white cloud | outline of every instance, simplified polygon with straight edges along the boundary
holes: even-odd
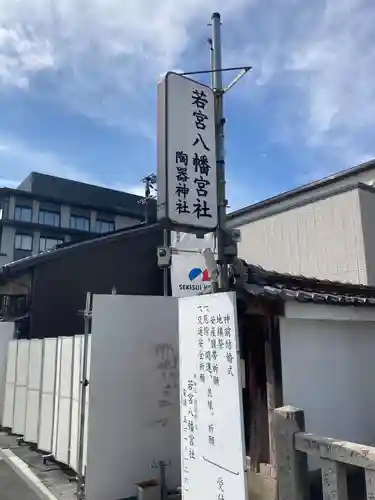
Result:
[[[175,0],[80,0],[1,0],[0,16],[0,83],[27,88],[34,74],[54,69],[58,77],[55,91],[69,105],[95,118],[104,119],[116,126],[130,116],[136,114],[129,109],[135,106],[140,117],[148,106],[141,99],[150,83],[155,84],[160,74],[178,65],[179,60],[193,38],[199,33],[209,32],[207,27],[212,11],[220,10],[227,19],[239,14],[244,7],[249,4],[248,0],[232,0],[231,4],[223,0],[212,0],[208,2],[197,0],[181,0],[177,8]],[[129,94],[134,101],[129,103]],[[210,52],[207,48],[207,61]],[[141,129],[145,125],[139,122]]]
[[[375,154],[375,146],[368,139],[374,135],[372,131],[375,118],[375,37],[373,28],[375,21],[375,11],[370,3],[360,0],[327,0],[324,8],[316,23],[310,26],[291,52],[290,62],[286,69],[293,71],[296,82],[306,101],[306,121],[305,138],[310,146],[330,149],[334,156],[349,166],[352,161],[356,162]]]
[[[375,118],[375,10],[368,0],[317,0],[313,2],[299,2],[295,0],[271,0],[264,2],[253,0],[211,0],[207,2],[196,0],[181,0],[177,8],[175,0],[16,0],[2,0],[0,12],[0,87],[15,86],[22,89],[30,88],[38,74],[52,75],[51,86],[54,97],[70,107],[106,123],[154,139],[155,123],[150,117],[155,114],[154,101],[149,95],[160,75],[171,68],[182,68],[187,49],[200,42],[203,51],[211,13],[217,10],[223,14],[226,63],[231,65],[252,64],[254,69],[246,84],[242,82],[234,92],[252,102],[261,97],[275,134],[279,140],[289,140],[291,149],[302,139],[307,147],[326,155],[333,169],[350,165],[375,154],[372,137]],[[35,161],[58,173],[59,159],[32,152]],[[60,170],[76,178],[83,175],[78,169],[64,164]],[[275,88],[278,93],[276,103],[273,99]]]
[[[311,124],[314,129],[324,132],[334,127],[343,126],[351,128],[356,127],[366,126],[373,122],[375,117],[375,50],[374,46],[375,38],[373,30],[375,19],[375,11],[370,4],[357,0],[336,1],[332,0],[327,0],[326,8],[318,24],[309,39],[294,51],[291,58],[292,63],[290,68],[308,74],[305,83],[309,90]]]
[[[245,59],[253,65],[251,87],[240,85],[238,91],[247,96],[250,103],[265,106],[265,113],[270,117],[269,130],[278,142],[285,142],[290,148],[297,149],[304,147],[322,160],[324,173],[353,165],[365,158],[374,157],[373,126],[375,122],[375,23],[375,10],[371,2],[364,0],[317,0],[313,2],[299,2],[295,0],[269,0],[266,7],[260,3],[249,18],[250,26],[253,19],[253,30],[245,32],[243,27],[239,39],[247,49],[232,51],[238,60],[238,53],[245,54]]]
[[[40,71],[53,68],[54,64],[54,59],[51,45],[48,40],[40,38],[34,34],[32,30],[26,30],[25,27],[18,25],[8,28],[0,25],[0,82],[6,86],[15,86],[21,88],[27,88],[29,84],[29,78]]]

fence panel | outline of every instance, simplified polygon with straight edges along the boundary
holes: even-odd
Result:
[[[10,429],[13,425],[14,401],[15,391],[16,375],[17,353],[18,345],[17,340],[11,340],[8,344],[7,354],[6,375],[5,391],[4,400],[4,404],[2,420],[2,426]]]
[[[11,429],[14,434],[22,435],[26,442],[37,444],[38,449],[53,455],[55,459],[70,466],[73,470],[77,470],[77,460],[80,414],[80,401],[83,353],[83,335],[72,337],[62,337],[56,338],[8,341],[4,400],[4,409],[2,417],[2,425]],[[88,411],[89,389],[87,386],[85,425],[83,439],[84,445],[83,466],[86,467],[88,423]],[[90,368],[91,336],[88,338],[88,349],[87,378]]]
[[[39,423],[38,448],[46,452],[52,452],[53,436],[54,413],[55,405],[55,399],[57,364],[57,351],[58,343],[57,338],[49,338],[43,340],[44,346],[44,353],[42,367],[42,379],[41,402],[40,416]]]
[[[8,347],[9,343],[14,337],[14,322],[0,322],[0,424],[3,425],[4,408],[5,398],[6,383],[7,373],[7,365]]]
[[[76,471],[77,469],[77,457],[78,449],[80,406],[80,384],[82,368],[82,359],[83,337],[84,336],[80,335],[74,337],[73,360],[73,369],[72,390],[71,413],[70,447],[70,451],[69,464],[72,469]]]
[[[38,443],[38,435],[40,412],[40,400],[42,376],[43,348],[43,339],[34,339],[29,341],[30,343],[29,367],[28,374],[27,390],[26,411],[26,418],[24,440],[30,443]]]
[[[59,376],[56,393],[57,403],[56,419],[54,424],[55,442],[53,453],[56,460],[65,464],[69,464],[70,437],[71,425],[71,413],[72,391],[73,353],[74,337],[59,337],[60,346],[59,367]]]
[[[17,341],[18,343],[16,369],[16,377],[15,394],[14,409],[12,431],[15,434],[23,436],[25,432],[26,414],[26,401],[28,377],[29,361],[30,341],[22,339]]]

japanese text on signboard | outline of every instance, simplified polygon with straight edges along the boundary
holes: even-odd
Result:
[[[184,500],[193,500],[200,491],[209,500],[225,500],[225,498],[245,498],[246,492],[244,472],[244,453],[241,414],[241,406],[236,319],[236,313],[230,294],[218,294],[205,297],[192,297],[183,301],[191,301],[192,307],[180,323],[180,355],[182,402],[182,417],[183,467],[182,471]],[[186,322],[186,328],[181,329]]]
[[[165,191],[166,200],[158,200],[159,205],[165,203],[168,208],[167,215],[170,220],[176,224],[208,229],[214,229],[217,224],[217,197],[214,98],[212,90],[201,84],[171,72],[167,77],[167,120],[165,144],[161,141],[161,147],[166,146],[168,188]],[[159,164],[158,171],[158,177],[163,178],[163,171]]]

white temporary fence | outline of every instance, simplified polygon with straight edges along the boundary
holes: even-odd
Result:
[[[16,376],[17,352],[18,344],[16,340],[11,340],[8,344],[6,370],[5,389],[3,409],[2,426],[10,429],[13,425],[14,403]]]
[[[178,318],[175,298],[169,297],[156,297],[104,295],[94,297],[92,313],[92,334],[88,338],[87,372],[86,377],[90,382],[86,390],[84,434],[79,437],[83,391],[81,381],[83,377],[84,343],[83,336],[42,339],[42,350],[38,342],[27,340],[13,341],[9,343],[4,417],[12,431],[31,438],[40,450],[52,455],[55,459],[68,465],[79,474],[85,472],[86,500],[94,500],[105,497],[111,500],[136,494],[138,482],[159,478],[158,464],[163,461],[167,468],[167,483],[172,488],[180,485],[179,400],[178,375]],[[83,442],[83,456],[79,453]],[[31,414],[31,422],[25,423]]]
[[[16,381],[15,386],[14,409],[12,430],[14,434],[21,435],[25,435],[26,413],[27,387],[28,381],[30,345],[30,340],[18,340],[16,368]]]
[[[9,341],[14,338],[14,331],[15,327],[13,322],[0,322],[0,424],[4,426],[3,420],[6,385],[7,359],[9,346]],[[14,353],[13,375],[13,387],[14,389],[15,377],[15,355]],[[14,391],[12,396],[14,398]],[[15,344],[13,350],[16,346]]]
[[[4,404],[2,420],[2,426],[10,429],[15,434],[23,436],[25,442],[35,444],[42,451],[52,454],[53,458],[60,462],[70,466],[75,471],[77,467],[77,457],[79,442],[80,399],[83,352],[83,336],[25,340],[11,340],[8,344]],[[86,404],[86,423],[88,411],[88,398]],[[84,434],[84,440],[87,441],[87,428]],[[83,459],[86,464],[85,446]]]
[[[60,337],[58,341],[60,345],[58,351],[58,362],[57,369],[59,373],[56,391],[55,422],[54,427],[56,434],[55,445],[52,451],[56,460],[69,465],[71,409],[73,370],[73,353],[74,341],[73,337]]]
[[[49,338],[43,340],[44,346],[42,366],[42,382],[40,408],[39,429],[37,445],[39,449],[46,452],[52,452],[52,444],[54,417],[55,394],[56,382],[57,345],[58,343],[57,338]]]
[[[37,443],[38,438],[40,402],[42,375],[43,347],[43,339],[34,339],[30,341],[30,343],[27,387],[26,402],[26,416],[24,437],[25,441],[32,443]]]
[[[72,372],[71,401],[70,430],[70,440],[69,447],[70,445],[69,465],[73,470],[77,470],[78,446],[79,433],[80,389],[80,384],[83,349],[83,336],[77,336],[74,338],[73,357],[72,361],[73,365]]]

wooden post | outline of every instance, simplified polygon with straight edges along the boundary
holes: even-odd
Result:
[[[338,462],[325,459],[321,459],[321,470],[323,493],[323,498],[326,500],[348,500],[346,470],[344,464]]]
[[[269,445],[269,461],[272,470],[270,475],[275,476],[276,459],[276,455],[274,429],[274,411],[276,407],[276,393],[275,374],[272,347],[272,320],[268,318],[266,327],[265,350],[266,385],[267,399],[268,423]]]
[[[294,445],[294,434],[297,432],[305,432],[305,427],[304,414],[303,410],[289,406],[285,406],[275,410],[274,426],[275,432],[276,458],[279,496],[279,500],[309,500],[309,486],[307,460],[306,454],[296,451]]]

